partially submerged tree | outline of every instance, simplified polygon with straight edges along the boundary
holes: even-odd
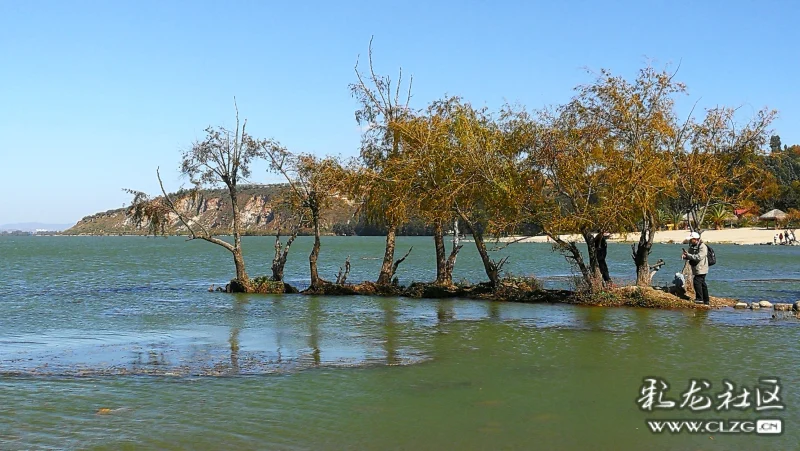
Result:
[[[521,221],[523,205],[539,194],[534,184],[536,179],[525,177],[528,173],[520,168],[521,150],[524,146],[513,129],[505,127],[512,113],[506,112],[502,121],[497,120],[485,108],[477,109],[466,103],[457,106],[453,114],[453,137],[456,154],[455,159],[458,176],[454,191],[454,208],[457,215],[471,233],[491,286],[496,288],[500,281],[501,271],[509,257],[504,257],[497,260],[490,257],[485,241],[488,235],[498,237],[514,231]]]
[[[628,204],[623,208],[632,216],[628,218],[630,228],[639,230],[639,241],[632,245],[632,257],[636,266],[637,286],[649,286],[651,281],[648,257],[651,252],[658,221],[658,209],[663,199],[671,194],[673,180],[666,176],[673,152],[681,147],[686,135],[686,124],[680,125],[674,111],[674,94],[685,93],[685,85],[674,80],[675,73],[660,72],[649,66],[640,70],[635,80],[630,82],[605,70],[601,71],[594,83],[579,87],[574,103],[579,113],[600,127],[607,136],[603,137],[615,150],[616,161],[606,169],[615,174],[608,178],[618,184],[619,203]]]
[[[621,159],[621,153],[609,135],[606,127],[573,102],[552,112],[542,112],[538,124],[532,126],[527,165],[530,174],[542,177],[543,199],[536,212],[532,212],[545,233],[554,241],[556,247],[580,273],[585,289],[591,292],[601,289],[603,284],[598,257],[603,233],[623,231],[630,215],[621,196],[624,191],[620,172],[614,169]],[[578,233],[587,246],[588,265],[575,241],[562,238],[562,234]]]
[[[372,54],[372,39],[370,39],[368,59],[369,65],[369,73],[361,73],[357,63],[355,67],[357,82],[350,85],[351,94],[358,102],[360,107],[355,114],[356,121],[364,128],[361,146],[361,158],[366,167],[368,176],[364,180],[362,202],[368,219],[385,226],[387,230],[385,250],[383,260],[377,281],[378,285],[389,285],[394,274],[394,258],[396,235],[398,228],[409,218],[405,202],[412,193],[405,190],[405,186],[390,172],[403,162],[398,159],[399,147],[399,136],[388,127],[391,122],[401,119],[407,115],[411,93],[412,78],[410,79],[406,91],[401,93],[403,84],[402,69],[395,85],[389,76],[378,75],[374,70]]]
[[[407,223],[413,210],[411,205],[415,195],[409,179],[401,175],[406,169],[407,162],[405,156],[393,155],[383,160],[379,168],[372,168],[367,166],[353,167],[347,172],[352,176],[347,178],[343,192],[359,204],[358,213],[362,215],[370,225],[386,228],[386,241],[383,259],[376,284],[385,286],[391,284],[396,273],[397,268],[408,255],[410,250],[401,258],[395,261],[396,236],[401,225]]]
[[[458,97],[451,97],[433,102],[425,111],[391,122],[390,129],[400,135],[403,172],[399,175],[412,185],[414,210],[427,222],[433,225],[437,268],[436,284],[452,285],[452,273],[461,245],[458,236],[461,224],[472,234],[491,286],[499,284],[501,268],[507,259],[493,260],[484,242],[487,235],[499,236],[513,229],[519,220],[520,212],[517,202],[527,189],[517,167],[518,145],[486,109],[476,109]],[[453,227],[453,245],[448,256],[444,242],[444,227]]]
[[[240,123],[237,107],[235,129],[231,130],[224,127],[207,127],[205,139],[194,143],[182,156],[181,173],[189,178],[195,188],[225,186],[232,211],[232,222],[229,229],[233,237],[233,244],[216,237],[203,223],[193,219],[191,214],[178,206],[179,200],[169,196],[165,190],[158,169],[157,174],[162,193],[161,197],[151,199],[139,192],[134,192],[134,201],[129,210],[134,219],[148,220],[150,229],[164,231],[170,213],[176,216],[189,235],[189,240],[200,239],[218,245],[232,253],[236,275],[230,286],[233,291],[252,291],[251,282],[246,270],[241,243],[241,215],[238,202],[238,186],[240,181],[250,176],[250,164],[259,157],[259,144],[246,131],[246,120]]]
[[[272,276],[273,281],[283,281],[284,277],[284,270],[290,249],[304,223],[305,218],[303,209],[297,207],[293,201],[295,198],[292,191],[287,190],[284,194],[275,204],[273,208],[276,223],[275,230],[275,240],[274,249],[275,251],[271,266]],[[281,241],[281,235],[285,230],[287,234],[286,242]]]
[[[397,134],[400,145],[399,157],[402,164],[392,168],[392,173],[414,195],[410,197],[408,202],[417,216],[433,227],[436,262],[436,283],[442,285],[452,285],[452,275],[458,253],[462,247],[459,242],[458,220],[455,209],[456,199],[461,189],[468,181],[463,180],[459,164],[456,160],[458,154],[453,137],[453,108],[458,105],[459,99],[452,98],[435,102],[422,112],[390,122],[390,129]],[[444,240],[444,229],[452,224],[453,231],[453,244],[448,257]]]
[[[652,275],[648,261],[659,219],[669,219],[666,211],[687,212],[689,225],[695,231],[703,221],[703,215],[715,204],[734,205],[765,191],[771,182],[760,163],[760,149],[766,142],[766,129],[775,113],[764,110],[742,128],[733,121],[735,109],[711,109],[702,124],[695,123],[692,118],[680,123],[674,112],[674,96],[685,91],[684,85],[673,80],[674,74],[646,67],[632,83],[603,70],[594,83],[579,87],[577,96],[568,104],[557,108],[554,114],[545,112],[534,130],[530,156],[531,166],[545,177],[546,201],[539,217],[546,232],[581,272],[584,281],[591,288],[600,288],[597,266],[599,238],[604,232],[639,231],[639,241],[632,246],[632,256],[636,265],[638,285],[649,285]],[[559,233],[579,232],[587,246],[589,261],[587,266],[575,243],[560,239]],[[680,221],[670,220],[676,226]]]
[[[345,188],[342,184],[349,178],[345,176],[345,170],[336,158],[328,157],[322,159],[310,154],[293,154],[276,142],[271,140],[264,140],[259,142],[260,154],[268,159],[271,170],[283,176],[289,185],[289,200],[297,215],[307,216],[314,234],[314,243],[309,258],[311,290],[318,290],[328,283],[319,276],[318,267],[318,259],[321,246],[321,213],[329,207],[331,199],[343,192]]]

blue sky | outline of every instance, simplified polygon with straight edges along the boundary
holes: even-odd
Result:
[[[363,63],[370,37],[374,35],[374,56],[378,72],[396,74],[399,67],[414,76],[413,105],[420,106],[445,94],[458,94],[475,104],[496,108],[508,100],[534,109],[568,100],[575,85],[592,81],[585,69],[607,68],[628,78],[650,60],[657,66],[681,63],[678,79],[688,84],[690,94],[678,107],[685,112],[696,100],[701,107],[720,105],[740,106],[744,117],[766,105],[781,112],[773,127],[785,144],[800,143],[800,57],[799,7],[793,1],[445,2],[320,2],[38,1],[0,0],[0,224],[27,221],[73,223],[85,215],[120,207],[131,199],[121,188],[157,192],[155,169],[160,166],[169,191],[187,183],[178,174],[180,154],[211,125],[233,125],[233,96],[253,135],[276,138],[293,151],[352,156],[358,153],[359,131],[353,115],[356,105],[348,90],[358,55]],[[253,181],[275,180],[259,170]]]

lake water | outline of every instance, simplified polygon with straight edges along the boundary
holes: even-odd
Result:
[[[739,449],[798,449],[800,438],[800,357],[800,320],[770,311],[667,311],[397,298],[232,295],[206,292],[207,286],[226,282],[234,271],[228,252],[206,242],[140,237],[0,237],[0,449],[466,449],[664,450]],[[800,247],[716,245],[718,262],[708,279],[712,295],[791,302],[800,297]],[[714,385],[709,394],[720,392],[723,379],[753,388],[764,377],[780,377],[782,410],[715,412],[669,411],[643,412],[636,403],[644,377],[662,377],[672,385],[667,397],[678,399],[692,379],[706,379]],[[382,254],[382,238],[323,237],[320,274],[332,280],[348,254],[352,262],[351,281],[375,278]],[[782,418],[784,433],[778,436],[747,434],[651,434],[644,421],[661,418],[688,420]],[[515,274],[538,276],[550,287],[568,287],[571,275],[565,260],[544,244],[516,244],[495,253],[510,256],[507,269]],[[435,270],[431,237],[400,237],[397,253],[415,247],[398,272],[401,282],[432,280]],[[249,274],[268,274],[273,242],[270,238],[245,237]],[[286,269],[287,280],[304,285],[311,239],[299,237]],[[457,263],[455,280],[483,281],[482,267],[472,244],[467,242]],[[609,245],[611,276],[621,281],[634,279],[629,245]],[[681,266],[679,244],[655,247],[652,257],[668,261],[655,282],[666,283]]]

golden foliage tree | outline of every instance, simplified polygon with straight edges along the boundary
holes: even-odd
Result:
[[[460,180],[454,206],[458,216],[470,230],[490,284],[495,288],[499,284],[501,271],[508,258],[492,259],[486,246],[485,240],[487,235],[497,237],[513,232],[523,219],[523,206],[539,193],[531,183],[535,179],[526,177],[527,172],[519,168],[523,145],[511,125],[516,117],[510,110],[503,112],[499,118],[494,117],[485,109],[477,109],[466,103],[458,106],[454,114],[453,137],[458,153]]]
[[[345,173],[345,169],[337,158],[331,157],[320,158],[310,154],[294,154],[270,139],[259,143],[262,154],[269,160],[271,170],[282,175],[285,179],[289,186],[288,203],[298,216],[309,218],[310,224],[314,234],[314,242],[309,257],[310,279],[310,291],[319,290],[328,283],[318,275],[318,259],[321,247],[321,215],[330,205],[332,199],[346,190],[343,184],[348,178]]]
[[[459,224],[463,224],[472,234],[491,285],[497,285],[504,260],[496,261],[491,258],[485,243],[485,235],[498,236],[513,230],[521,218],[520,193],[527,190],[526,181],[521,175],[516,163],[519,155],[519,147],[505,125],[512,114],[504,114],[501,120],[496,119],[484,109],[476,109],[458,97],[451,97],[433,102],[424,112],[392,122],[391,127],[400,135],[405,172],[401,175],[408,180],[415,193],[413,207],[426,222],[433,225],[437,267],[437,284],[452,284],[452,274],[457,255],[461,247],[458,238]],[[446,254],[443,236],[444,226],[453,224],[453,243],[450,253]]]
[[[397,264],[394,260],[396,234],[399,227],[408,220],[409,212],[404,201],[414,194],[406,190],[405,180],[400,179],[392,173],[403,163],[397,132],[390,129],[389,124],[406,116],[409,112],[409,103],[411,96],[411,80],[405,92],[401,92],[403,84],[402,68],[396,84],[390,77],[379,75],[374,71],[371,39],[369,44],[368,63],[368,72],[359,71],[358,62],[355,67],[357,82],[350,85],[351,95],[359,102],[359,108],[355,114],[356,121],[364,128],[360,153],[365,169],[359,185],[361,189],[360,197],[366,217],[372,222],[386,227],[387,233],[384,256],[377,282],[380,286],[390,284]]]
[[[686,124],[680,125],[674,111],[674,95],[684,93],[686,86],[673,80],[675,73],[660,71],[648,66],[640,70],[635,80],[629,81],[603,69],[593,83],[579,87],[574,103],[579,113],[598,127],[607,135],[603,138],[615,151],[616,161],[609,162],[610,179],[619,185],[617,202],[626,204],[623,210],[630,215],[628,228],[640,230],[639,242],[632,244],[632,257],[636,266],[637,285],[646,286],[650,285],[650,272],[648,261],[658,223],[658,208],[666,197],[671,196],[673,189],[673,181],[666,177],[674,150],[680,147],[686,135]]]
[[[457,152],[452,135],[453,120],[452,111],[458,105],[459,99],[449,98],[432,103],[425,111],[390,122],[390,129],[398,135],[401,152],[402,162],[393,172],[399,179],[405,180],[408,191],[414,193],[409,200],[409,206],[425,223],[433,225],[436,256],[436,284],[452,285],[452,274],[458,253],[462,246],[459,243],[458,221],[454,220],[456,196],[467,182],[463,180],[459,165]],[[454,231],[453,244],[449,257],[447,257],[444,241],[444,228],[447,224],[453,224]]]
[[[530,150],[527,160],[528,172],[542,178],[541,184],[544,197],[536,211],[532,212],[545,233],[554,241],[555,245],[580,272],[586,289],[595,290],[602,286],[602,278],[598,256],[603,233],[623,231],[630,223],[630,205],[621,201],[628,192],[627,186],[620,180],[622,174],[617,165],[622,159],[621,152],[609,135],[606,127],[590,115],[586,115],[583,107],[575,101],[552,111],[542,112],[536,124],[530,127]],[[588,265],[575,241],[565,239],[560,235],[578,233],[587,246]]]

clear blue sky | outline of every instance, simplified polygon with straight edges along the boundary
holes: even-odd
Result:
[[[314,2],[42,1],[0,0],[0,224],[27,221],[73,223],[85,215],[118,207],[130,200],[121,187],[156,192],[155,168],[160,166],[169,190],[186,183],[177,176],[180,152],[201,136],[206,125],[232,125],[234,95],[253,135],[276,138],[292,150],[353,156],[358,152],[359,130],[353,116],[356,105],[348,90],[357,56],[365,56],[370,36],[374,35],[374,55],[379,72],[396,74],[398,67],[414,77],[414,104],[419,107],[444,94],[458,94],[475,104],[497,107],[507,100],[535,108],[568,100],[575,85],[592,80],[583,70],[606,68],[629,78],[650,59],[658,66],[682,62],[678,78],[688,84],[690,94],[681,109],[699,100],[701,107],[720,105],[741,106],[745,116],[766,105],[781,112],[774,128],[785,144],[800,143],[800,30],[800,7],[794,1],[442,2]],[[254,181],[269,180],[265,173],[257,173]]]

